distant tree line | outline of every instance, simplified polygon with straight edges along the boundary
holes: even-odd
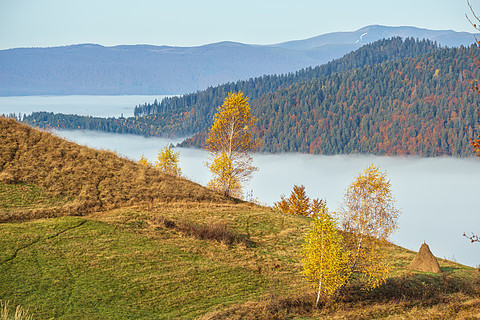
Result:
[[[187,114],[181,113],[176,115],[172,114],[167,115],[157,114],[142,117],[118,118],[112,117],[108,118],[85,116],[47,112],[35,112],[29,115],[23,117],[23,122],[37,127],[62,129],[67,130],[94,130],[106,132],[132,134],[147,136],[163,136],[167,137],[179,135],[177,123],[187,117]]]
[[[470,80],[477,76],[472,58],[474,47],[442,48],[427,40],[393,38],[376,42],[329,63],[315,68],[307,68],[291,74],[266,76],[210,88],[203,91],[139,106],[135,110],[136,116],[131,118],[100,118],[41,113],[35,113],[24,118],[26,122],[39,126],[50,126],[55,128],[100,130],[111,132],[169,136],[196,135],[184,142],[183,146],[200,146],[205,140],[205,132],[211,126],[214,112],[229,92],[240,91],[251,98],[252,112],[259,120],[255,129],[255,135],[264,141],[260,151],[269,152],[298,152],[318,154],[363,153],[386,155],[415,154],[425,156],[453,155],[458,156],[470,155],[468,136],[464,131],[465,126],[472,128],[478,127],[476,113],[478,98],[470,89]]]
[[[161,101],[155,100],[152,104],[146,103],[135,107],[134,117],[128,118],[106,118],[36,112],[26,118],[24,122],[41,127],[50,127],[64,129],[78,129],[97,130],[109,132],[137,134],[147,136],[180,136],[191,135],[207,129],[213,124],[212,120],[216,108],[222,104],[224,98],[228,93],[241,91],[252,100],[267,93],[273,92],[293,84],[327,76],[335,72],[339,73],[348,70],[386,61],[424,54],[438,49],[437,43],[427,40],[415,40],[408,37],[404,42],[400,37],[382,40],[372,43],[329,63],[313,68],[307,68],[296,72],[283,75],[267,75],[246,81],[239,81],[215,87],[211,87],[206,90],[177,97],[166,98]]]

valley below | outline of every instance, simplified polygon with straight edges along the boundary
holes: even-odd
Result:
[[[287,195],[294,185],[304,185],[309,196],[326,200],[329,207],[334,211],[338,210],[342,201],[346,186],[351,183],[357,174],[370,164],[378,165],[388,176],[391,180],[395,197],[402,212],[399,222],[400,227],[391,240],[395,243],[411,250],[417,250],[424,241],[428,242],[436,255],[473,267],[480,266],[480,246],[471,244],[462,234],[476,231],[472,227],[480,224],[480,217],[478,211],[476,188],[480,179],[480,162],[477,158],[433,157],[425,158],[414,156],[339,155],[329,156],[292,153],[270,154],[258,153],[254,155],[254,164],[259,169],[245,188],[245,195],[249,194],[249,199],[268,206],[279,200],[281,195]],[[95,110],[96,114],[103,117],[115,116],[119,109],[128,112],[125,100],[138,104],[162,98],[158,96],[31,96],[29,97],[0,97],[0,113],[8,114],[17,110],[15,106],[21,106],[23,113],[28,114],[35,110],[71,114]],[[136,161],[143,155],[153,164],[156,160],[158,151],[169,144],[175,145],[183,141],[186,137],[172,138],[149,137],[84,130],[62,130],[54,129],[54,133],[63,138],[92,148],[115,151],[120,155]],[[180,167],[185,177],[204,186],[210,180],[210,173],[205,163],[208,159],[208,151],[196,148],[176,148],[180,153]]]
[[[379,166],[390,178],[398,205],[402,212],[399,221],[399,229],[392,238],[392,242],[412,250],[417,250],[424,241],[428,243],[437,256],[450,259],[474,267],[480,265],[480,246],[471,244],[463,235],[464,231],[467,235],[474,225],[480,225],[477,203],[477,186],[480,179],[480,162],[476,158],[467,159],[448,157],[431,158],[409,157],[394,157],[342,155],[331,156],[296,154],[259,154],[254,155],[254,164],[259,169],[245,188],[245,192],[251,192],[251,197],[268,206],[280,200],[280,195],[288,195],[294,185],[304,185],[309,196],[326,200],[328,207],[336,212],[342,201],[346,186],[354,180],[356,174],[371,164]],[[166,145],[177,143],[183,139],[169,139],[153,137],[146,138],[133,135],[112,134],[92,131],[55,131],[59,136],[83,145],[99,149],[115,150],[120,154],[136,161],[143,155],[153,164],[156,160],[157,152]],[[187,178],[205,186],[211,177],[205,163],[208,159],[208,152],[202,149],[184,148],[175,148],[180,154],[179,160],[182,171]]]
[[[480,179],[480,160],[471,149],[480,128],[478,118],[478,93],[471,90],[472,80],[480,77],[472,56],[477,47],[454,46],[468,42],[471,34],[434,31],[435,41],[401,37],[403,32],[426,33],[423,29],[370,26],[345,35],[350,45],[331,43],[337,54],[323,57],[325,64],[299,62],[305,69],[257,69],[269,56],[281,53],[280,60],[320,52],[323,36],[262,47],[229,42],[191,48],[81,45],[38,50],[4,50],[0,54],[21,56],[30,52],[53,52],[62,58],[75,53],[75,69],[88,80],[58,70],[47,77],[29,79],[28,68],[21,69],[26,82],[0,93],[0,118],[0,319],[11,320],[5,315],[10,307],[26,308],[34,317],[14,320],[47,319],[409,319],[478,319],[480,312],[480,245],[467,237],[479,233],[478,183]],[[385,220],[386,234],[398,227],[388,240],[366,234],[372,261],[363,260],[365,275],[357,270],[347,238],[369,231],[349,230],[345,224],[331,227],[332,239],[341,241],[342,256],[331,260],[352,272],[334,294],[315,301],[318,283],[308,283],[305,277],[306,234],[330,213],[339,224],[347,187],[372,165],[385,173],[396,204],[390,221],[388,204],[378,210]],[[205,163],[219,161],[206,151],[206,137],[226,96],[242,105],[250,120],[239,125],[239,135],[247,133],[249,138],[238,144],[253,152],[254,177],[232,194],[218,188],[210,179],[217,173]],[[233,74],[209,79],[207,75],[243,50],[254,52],[256,73]],[[427,243],[439,263],[440,273],[416,271],[407,268],[422,244]],[[303,185],[308,196],[324,203],[312,201],[310,210],[290,212],[275,203]],[[388,260],[390,273],[369,289],[363,287],[365,278],[374,278]],[[197,71],[181,61],[153,63],[161,54],[164,58],[182,51]],[[180,82],[155,76],[165,65],[176,70]],[[168,152],[177,169],[169,172],[155,162]],[[83,67],[84,55],[97,57],[102,66]],[[206,90],[179,95],[150,95],[154,92],[175,93],[209,86]],[[207,49],[209,62],[202,68],[195,59]],[[228,60],[213,62],[217,49],[226,50]],[[86,93],[144,93],[149,95],[70,95]],[[61,63],[47,53],[42,68]],[[336,251],[323,248],[327,238],[322,228],[322,256]],[[54,93],[63,95],[10,96],[16,94]],[[137,77],[138,70],[151,70],[147,78]],[[119,60],[126,75],[115,72]],[[329,35],[326,39],[342,39],[342,33]],[[111,65],[100,61],[114,55]],[[243,80],[221,84],[224,78]],[[367,218],[367,230],[377,223]],[[131,55],[138,67],[124,60]],[[65,57],[60,66],[73,66]],[[234,162],[218,162],[223,169]],[[396,37],[380,38],[387,31]],[[351,215],[362,212],[348,207]],[[158,89],[167,83],[168,91]],[[350,267],[342,260],[354,261]]]

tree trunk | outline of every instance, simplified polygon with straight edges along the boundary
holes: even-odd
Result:
[[[322,280],[319,281],[319,286],[317,296],[315,307],[318,308],[319,301],[320,299],[322,284]]]

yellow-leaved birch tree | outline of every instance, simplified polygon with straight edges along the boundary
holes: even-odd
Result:
[[[359,174],[354,182],[347,188],[342,206],[339,212],[343,229],[345,233],[344,240],[347,248],[350,252],[350,270],[362,277],[367,288],[374,288],[385,282],[389,267],[385,254],[382,249],[388,238],[395,230],[397,226],[397,221],[400,211],[395,208],[395,201],[391,189],[391,183],[386,177],[386,172],[381,172],[377,166],[369,165],[362,174]]]
[[[225,99],[222,106],[219,107],[214,117],[214,123],[209,130],[206,142],[206,146],[211,155],[211,161],[206,163],[213,176],[212,180],[208,183],[208,187],[220,192],[227,196],[231,196],[239,198],[243,197],[242,186],[251,176],[253,172],[258,169],[252,165],[253,158],[252,153],[258,149],[261,144],[259,140],[253,137],[252,129],[257,120],[251,113],[248,98],[244,97],[242,92],[235,93],[231,92]]]
[[[181,170],[178,164],[179,162],[179,152],[174,152],[170,145],[162,149],[158,152],[157,157],[156,167],[165,173],[176,176],[181,176]]]
[[[303,247],[304,258],[302,259],[304,276],[317,287],[317,297],[315,305],[317,307],[322,296],[328,297],[334,294],[341,286],[345,284],[350,275],[349,260],[349,252],[342,247],[342,237],[337,230],[336,223],[329,213],[324,201],[317,207],[318,211],[313,214],[314,221],[312,226],[307,233]]]

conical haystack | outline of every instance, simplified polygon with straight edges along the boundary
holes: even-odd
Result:
[[[407,268],[418,271],[426,272],[441,273],[441,269],[437,260],[430,250],[428,245],[425,242],[421,247],[418,253],[412,261]]]

